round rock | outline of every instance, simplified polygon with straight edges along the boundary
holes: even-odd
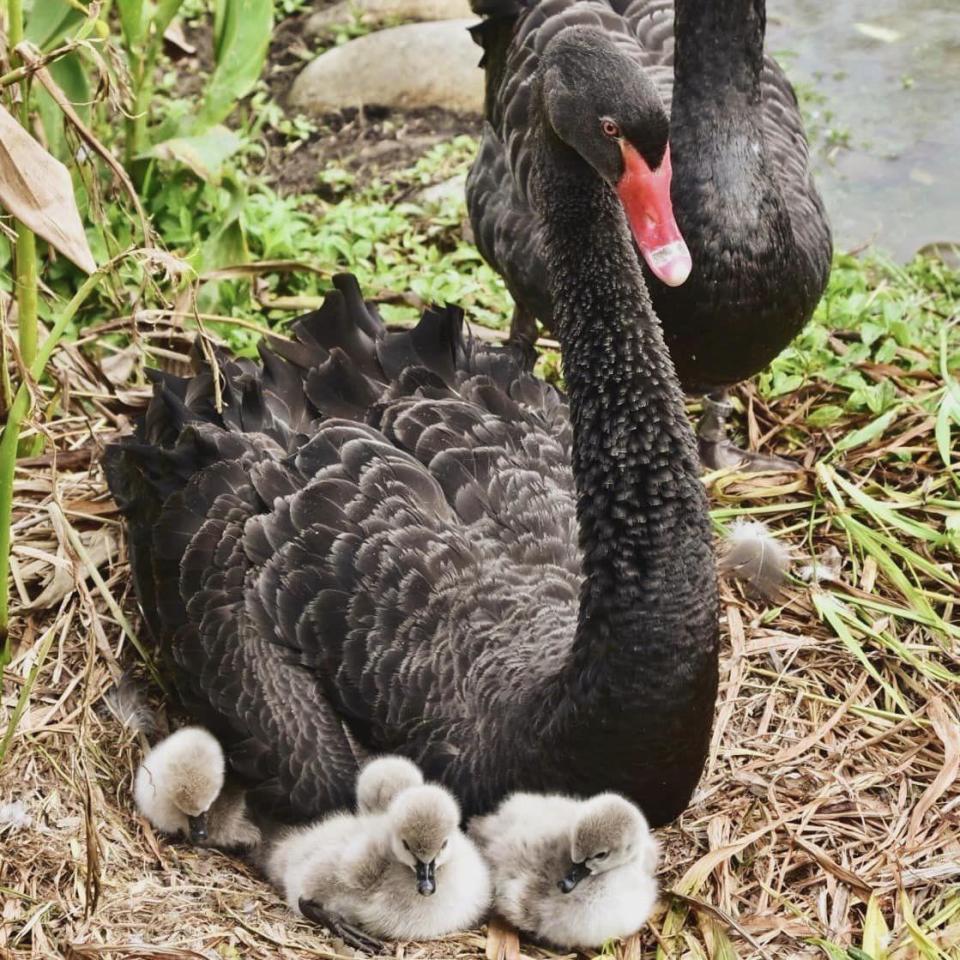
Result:
[[[372,33],[326,51],[304,69],[294,82],[289,99],[291,106],[308,113],[323,114],[349,107],[380,106],[408,109],[434,107],[465,113],[481,113],[483,108],[484,76],[478,65],[481,54],[466,29],[477,21],[465,19],[409,24]]]
[[[305,30],[308,36],[319,33],[333,26],[352,23],[355,16],[363,23],[381,24],[389,19],[412,21],[434,21],[463,18],[468,18],[472,15],[469,0],[342,0],[332,6],[316,12],[307,19]]]

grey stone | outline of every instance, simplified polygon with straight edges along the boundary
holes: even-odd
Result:
[[[425,188],[416,195],[422,204],[433,207],[444,207],[448,201],[456,200],[463,201],[465,195],[466,181],[466,174],[459,174]]]
[[[475,19],[460,19],[435,22],[409,24],[372,33],[326,51],[304,69],[294,82],[289,99],[291,106],[308,113],[322,114],[348,107],[383,106],[407,109],[433,107],[468,113],[482,113],[484,83],[483,72],[478,66],[481,53],[466,30]]]
[[[356,16],[364,23],[381,24],[390,19],[417,21],[433,21],[471,17],[470,0],[340,0],[340,2],[312,14],[306,21],[305,30],[308,36],[317,34],[337,25],[350,24]]]

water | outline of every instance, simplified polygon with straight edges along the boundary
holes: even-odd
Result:
[[[925,244],[960,240],[960,0],[768,0],[768,47],[801,90],[815,151],[817,179],[829,208],[838,248],[850,250],[870,243],[903,261]]]

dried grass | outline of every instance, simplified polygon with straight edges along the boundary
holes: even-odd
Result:
[[[808,435],[808,465],[821,464],[800,478],[709,477],[718,526],[738,516],[762,516],[801,558],[824,561],[830,580],[793,586],[781,608],[757,606],[728,583],[721,594],[724,649],[717,719],[708,769],[693,804],[679,822],[662,831],[664,908],[644,935],[644,957],[657,949],[664,957],[860,957],[960,957],[960,681],[957,544],[944,534],[946,519],[960,509],[956,485],[937,454],[931,410],[915,381],[901,416],[833,458],[821,434]],[[289,915],[278,896],[242,862],[159,839],[131,808],[131,778],[144,745],[137,734],[123,729],[102,701],[125,667],[140,662],[118,611],[136,619],[120,526],[97,465],[103,442],[124,426],[123,410],[143,389],[112,385],[74,348],[57,354],[58,378],[70,387],[62,416],[44,429],[58,454],[25,461],[16,477],[14,543],[16,657],[5,675],[1,714],[0,804],[21,801],[33,824],[0,827],[0,957],[133,958],[333,958],[350,952]],[[787,451],[780,438],[817,397],[800,394],[768,409],[748,388],[744,393],[750,435]],[[478,932],[434,944],[399,946],[397,957],[483,957],[485,938]],[[833,434],[846,437],[866,421],[847,420]],[[913,452],[909,464],[891,455],[906,446]],[[843,560],[839,569],[827,562],[835,549]],[[524,943],[527,956],[545,955]]]

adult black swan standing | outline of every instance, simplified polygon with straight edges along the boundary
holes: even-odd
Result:
[[[711,533],[693,436],[684,414],[683,399],[648,296],[615,187],[625,175],[622,151],[596,129],[567,129],[561,107],[581,94],[584,76],[598,74],[617,87],[632,147],[654,165],[666,149],[667,120],[655,89],[602,34],[566,30],[545,47],[530,103],[533,202],[546,212],[546,247],[569,399],[519,370],[511,354],[465,341],[456,309],[429,311],[411,333],[387,333],[351,278],[341,277],[321,310],[297,321],[294,340],[261,348],[262,365],[220,357],[223,413],[216,413],[211,372],[205,367],[189,381],[159,374],[150,407],[135,437],[109,450],[107,477],[128,524],[131,560],[145,617],[171,659],[177,690],[195,719],[211,726],[223,740],[232,771],[252,786],[251,802],[272,815],[305,820],[350,801],[357,764],[370,752],[402,752],[457,793],[466,814],[487,810],[511,790],[619,791],[640,803],[652,823],[665,823],[684,810],[706,757],[717,685],[718,611]]]
[[[544,243],[545,211],[532,209],[528,199],[529,143],[517,126],[525,114],[541,49],[557,31],[571,27],[596,29],[623,50],[634,70],[648,73],[671,108],[670,153],[658,170],[637,168],[637,182],[664,200],[671,195],[677,223],[655,216],[636,231],[651,295],[681,382],[686,391],[708,394],[698,434],[704,464],[716,468],[745,461],[755,469],[790,465],[784,461],[739,450],[725,438],[725,422],[731,411],[726,388],[759,372],[789,343],[809,319],[827,283],[832,250],[829,225],[809,168],[808,148],[794,90],[774,60],[764,56],[765,0],[484,0],[472,0],[475,9],[489,18],[475,30],[484,46],[487,77],[487,125],[467,186],[468,204],[480,252],[503,275],[517,305],[511,339],[525,350],[537,339],[536,319],[553,329],[556,311],[551,301]],[[615,92],[591,77],[578,103],[592,102],[581,117],[574,102],[565,107],[565,124],[603,123],[606,135],[618,140],[624,128]]]

